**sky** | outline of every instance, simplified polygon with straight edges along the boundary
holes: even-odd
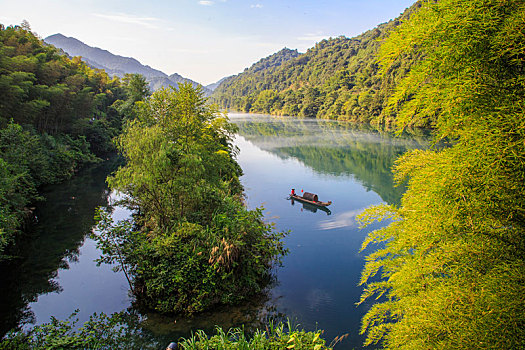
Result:
[[[304,52],[321,40],[342,35],[352,37],[396,17],[416,0],[352,0],[330,1],[298,0],[151,0],[147,1],[129,0],[0,0],[0,22],[6,26],[19,24],[24,20],[28,21],[33,32],[43,38],[58,33],[81,40],[88,45],[104,49],[118,55],[134,58],[169,75],[176,73],[205,85],[215,82],[224,77],[239,73],[252,64],[286,47]]]

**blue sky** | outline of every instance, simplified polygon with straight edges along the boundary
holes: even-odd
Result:
[[[286,47],[304,52],[322,39],[342,35],[352,37],[396,17],[416,0],[360,0],[332,1],[286,0],[154,0],[146,1],[120,0],[0,0],[0,23],[5,25],[20,24],[23,19],[28,20],[34,32],[43,37],[58,33],[77,38],[89,45],[102,48],[119,55],[134,57],[141,62],[168,74],[177,73],[204,84],[212,83],[223,77],[238,73],[258,60]]]

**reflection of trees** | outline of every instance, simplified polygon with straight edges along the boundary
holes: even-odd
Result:
[[[428,147],[428,133],[421,130],[417,130],[399,137],[394,137],[388,132],[377,130],[369,125],[362,125],[342,122],[326,121],[311,119],[305,119],[270,117],[250,117],[242,119],[231,118],[239,127],[239,134],[262,149],[269,151],[282,158],[293,157],[319,173],[337,176],[353,176],[362,183],[364,187],[377,193],[388,203],[398,203],[405,189],[401,187],[394,187],[391,169],[394,162],[397,157],[410,149]]]
[[[32,321],[34,317],[27,304],[35,300],[39,295],[60,291],[60,286],[55,280],[59,268],[65,269],[69,268],[69,263],[78,261],[79,249],[83,243],[86,235],[90,233],[94,222],[94,214],[96,206],[107,205],[109,193],[105,184],[105,178],[116,166],[117,161],[113,160],[84,170],[77,176],[71,180],[59,185],[50,186],[43,191],[46,201],[37,205],[35,223],[28,225],[24,239],[18,246],[18,251],[12,254],[17,257],[0,265],[0,293],[2,300],[0,307],[1,322],[0,327],[0,336],[19,324]]]
[[[182,337],[187,338],[191,336],[192,332],[198,329],[203,330],[208,334],[214,334],[216,326],[220,326],[225,330],[236,327],[242,327],[248,334],[253,333],[258,329],[263,331],[270,321],[281,322],[286,322],[288,316],[277,311],[276,300],[272,300],[269,295],[270,287],[266,292],[262,293],[248,301],[236,306],[220,306],[211,311],[200,313],[193,316],[181,319],[171,316],[149,312],[144,312],[142,321],[133,327],[140,328],[142,336],[151,339],[155,339],[156,343],[166,344]],[[133,314],[138,311],[130,307],[129,312]]]

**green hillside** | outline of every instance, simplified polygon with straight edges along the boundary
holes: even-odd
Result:
[[[404,76],[414,61],[412,57],[406,57],[382,76],[376,60],[380,45],[390,32],[408,18],[419,5],[416,3],[396,19],[380,25],[354,38],[340,37],[323,40],[303,54],[291,55],[292,50],[286,49],[258,62],[242,73],[226,80],[214,91],[212,98],[223,108],[247,112],[254,112],[355,121],[359,122],[390,123],[393,117],[387,117],[384,111],[385,101],[399,77]],[[266,64],[270,61],[276,64]]]
[[[123,115],[129,114],[132,110],[131,104],[141,97],[128,94],[134,84],[140,88],[142,79],[128,75],[123,84],[118,78],[112,79],[104,71],[91,69],[78,58],[70,59],[53,46],[49,46],[31,32],[28,23],[18,26],[0,26],[0,262],[4,257],[5,249],[12,243],[25,218],[31,216],[31,204],[42,199],[39,193],[41,186],[59,182],[70,177],[83,165],[97,161],[97,157],[116,151],[111,139],[120,133]]]

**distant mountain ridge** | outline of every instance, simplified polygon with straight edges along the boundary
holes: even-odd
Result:
[[[162,87],[173,86],[177,87],[179,83],[184,82],[191,83],[194,87],[202,85],[192,80],[175,73],[169,76],[163,72],[146,65],[141,64],[138,60],[130,57],[124,57],[96,47],[92,47],[75,38],[65,36],[59,33],[49,36],[44,39],[45,42],[61,49],[71,56],[81,56],[83,61],[94,68],[103,69],[110,75],[122,77],[127,73],[137,73],[143,75],[150,84],[150,88],[154,91]],[[204,93],[208,95],[213,91],[203,86]]]
[[[227,80],[233,77],[234,76],[228,76],[221,79],[215,83],[214,83],[204,86],[208,89],[212,91],[214,91],[220,84],[226,80]]]

